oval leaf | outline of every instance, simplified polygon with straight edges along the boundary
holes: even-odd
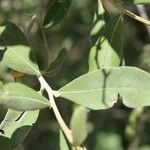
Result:
[[[9,108],[13,108],[12,109],[25,111],[30,110],[34,110],[41,109],[47,107],[51,106],[50,105],[49,101],[44,97],[32,89],[22,84],[18,83],[9,83],[4,86],[4,90],[1,90],[0,93],[0,100],[2,104]]]
[[[2,62],[8,67],[20,72],[33,75],[40,75],[39,70],[35,56],[31,50],[31,47],[30,47],[26,38],[23,32],[14,24],[10,22],[5,22],[0,25],[0,50],[3,50],[4,52]]]
[[[0,126],[0,130],[3,131],[3,134],[1,131],[1,134],[0,135],[5,137],[6,138],[10,139],[11,150],[12,149],[17,148],[18,145],[22,143],[22,142],[28,134],[30,131],[33,125],[36,121],[38,117],[39,113],[39,110],[35,111],[31,111],[23,112],[10,109],[9,109],[5,117]]]
[[[95,13],[93,27],[91,32],[91,36],[92,42],[94,46],[91,48],[89,56],[89,71],[93,71],[98,69],[107,67],[112,66],[116,66],[117,68],[120,64],[122,56],[123,38],[122,40],[123,34],[122,19],[122,15],[119,14],[119,15],[110,16],[106,10],[104,9],[100,0],[98,0],[97,8]]]
[[[74,146],[78,146],[82,145],[86,138],[87,138],[88,132],[88,126],[87,117],[89,110],[86,108],[80,106],[76,108],[71,119],[71,126],[73,138],[73,142]]]
[[[112,68],[102,69],[84,75],[76,79],[65,86],[59,90],[59,92],[60,96],[70,100],[76,103],[81,105],[95,110],[102,109],[110,108],[111,107],[117,102],[118,94],[120,94],[123,99],[123,102],[126,106],[135,108],[136,107],[150,106],[150,74],[142,70],[135,67],[118,67],[116,68]]]
[[[65,48],[64,48],[59,52],[58,56],[55,61],[51,63],[49,67],[46,69],[47,70],[42,73],[42,74],[48,76],[52,76],[57,73],[60,69],[66,55],[66,51],[67,52]]]
[[[45,17],[44,22],[44,24],[45,28],[49,28],[57,24],[61,21],[62,21],[62,20],[65,16],[70,6],[72,0],[54,0],[51,5],[50,5]]]

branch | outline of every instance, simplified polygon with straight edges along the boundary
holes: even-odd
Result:
[[[46,91],[47,91],[51,105],[54,112],[56,118],[61,128],[66,136],[66,137],[71,144],[73,143],[72,132],[67,126],[62,118],[61,114],[60,113],[54,100],[53,94],[53,90],[51,88],[45,80],[41,74],[38,78],[39,81]]]
[[[116,7],[117,8],[124,14],[140,22],[145,24],[146,25],[150,26],[150,20],[148,20],[135,14],[124,8],[119,4],[117,2],[113,1],[113,3]]]
[[[146,25],[150,26],[150,21],[143,18],[125,9],[121,7],[120,7],[123,14],[124,14],[140,22],[145,24]]]

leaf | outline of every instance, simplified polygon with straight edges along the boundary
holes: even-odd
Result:
[[[102,131],[96,135],[95,142],[95,148],[94,146],[93,150],[123,150],[122,141],[121,137],[118,133],[114,132],[114,134],[112,131],[106,132]]]
[[[2,150],[12,150],[11,145],[11,143],[9,139],[2,135],[0,135],[0,146]]]
[[[68,145],[67,141],[62,131],[60,129],[60,150],[70,150],[69,146]]]
[[[149,106],[150,104],[150,74],[142,70],[135,67],[117,67],[115,68],[110,68],[102,69],[83,75],[76,79],[71,82],[59,90],[59,93],[61,97],[65,98],[83,106],[96,110],[102,109],[106,109],[111,107],[117,102],[118,94],[122,96],[123,102],[126,106],[134,108],[138,107]]]
[[[45,75],[52,76],[53,75],[59,71],[64,60],[66,56],[67,51],[66,50],[64,47],[59,53],[58,56],[55,61],[51,64],[50,65],[46,70],[46,71],[42,73]]]
[[[36,121],[38,117],[39,113],[39,111],[31,111],[23,112],[10,109],[9,109],[5,117],[0,126],[0,129],[4,132],[0,134],[0,136],[4,136],[5,138],[9,139],[11,149],[16,148],[19,144],[23,143],[22,142],[26,137],[30,131],[33,125]]]
[[[150,4],[150,0],[121,0],[126,3],[139,4]]]
[[[149,150],[150,148],[150,146],[148,145],[143,145],[145,146],[141,146],[141,147],[137,149],[140,150]]]
[[[61,21],[62,21],[66,14],[70,6],[72,0],[54,0],[51,5],[50,5],[45,17],[44,22],[44,24],[45,28],[49,28],[52,27],[57,24]]]
[[[39,70],[35,56],[32,51],[24,34],[16,25],[10,22],[5,22],[0,25],[0,50],[3,50],[4,52],[2,62],[8,67],[20,72],[33,75],[40,75]]]
[[[140,122],[143,117],[143,115],[144,109],[142,108],[136,108],[138,109],[133,109],[129,116],[128,122],[125,128],[125,135],[126,139],[130,140],[130,141],[134,139],[136,136],[138,131],[138,127],[140,126],[138,126]]]
[[[121,14],[113,16],[110,16],[105,10],[102,5],[100,0],[98,0],[98,4],[97,9],[95,13],[94,19],[93,28],[91,32],[91,36],[92,42],[94,46],[91,48],[89,56],[89,71],[93,71],[98,69],[107,67],[112,66],[118,67],[120,65],[122,56],[123,39],[122,38],[123,33],[122,22],[122,16]]]
[[[89,110],[86,108],[80,106],[76,108],[71,119],[71,126],[73,138],[73,142],[74,146],[78,146],[82,145],[86,138],[87,138],[88,132],[88,126],[87,117]]]
[[[0,80],[0,90],[3,90],[3,84]]]
[[[44,108],[49,107],[50,107],[49,101],[44,97],[38,93],[36,92],[32,89],[22,84],[18,83],[9,83],[4,86],[4,90],[0,91],[0,102],[7,107],[10,108],[17,110],[25,111],[30,110],[35,110]]]

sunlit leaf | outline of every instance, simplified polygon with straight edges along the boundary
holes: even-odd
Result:
[[[4,52],[2,62],[8,67],[20,72],[26,73],[27,74],[36,75],[40,74],[39,71],[38,65],[37,64],[36,59],[31,49],[25,36],[21,30],[14,24],[10,22],[5,22],[0,25],[0,50],[3,50]]]
[[[93,46],[90,51],[89,58],[89,71],[98,70],[96,69],[104,68],[110,66],[114,66],[118,67],[120,65],[122,56],[122,52],[123,40],[122,38],[123,36],[122,17],[122,16],[123,15],[119,14],[111,16],[107,12],[103,7],[100,0],[98,0],[98,4],[97,8],[95,12],[93,27],[91,33],[91,37],[93,45]]]
[[[71,119],[71,126],[73,138],[73,142],[75,143],[72,143],[76,146],[82,145],[86,138],[87,138],[88,132],[88,128],[87,115],[89,111],[88,109],[80,106],[76,108]]]
[[[68,145],[67,141],[62,131],[60,129],[60,150],[70,150],[69,146]]]
[[[50,105],[47,99],[32,89],[22,84],[18,83],[8,83],[10,84],[6,84],[0,92],[0,100],[1,104],[5,105],[6,107],[18,110],[26,111],[27,110],[32,110],[41,109],[47,107],[51,106]]]
[[[60,96],[70,100],[76,103],[89,108],[97,110],[100,109],[104,109],[112,107],[117,101],[118,95],[119,94],[123,98],[123,102],[126,106],[135,108],[136,107],[150,106],[150,74],[142,70],[135,67],[115,67],[117,68],[112,68],[102,69],[83,75],[68,84],[59,90],[59,92]]]
[[[9,139],[10,147],[12,148],[16,148],[19,144],[23,143],[22,142],[26,137],[30,131],[33,125],[36,121],[39,114],[39,111],[31,111],[23,112],[10,109],[9,109],[5,117],[0,126],[0,130],[4,132],[2,132],[1,131],[0,136],[4,136],[5,138]]]

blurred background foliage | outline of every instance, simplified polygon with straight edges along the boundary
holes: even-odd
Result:
[[[61,23],[49,30],[45,30],[46,36],[48,41],[50,61],[49,59],[48,62],[53,62],[62,48],[66,47],[68,53],[60,71],[55,76],[46,77],[53,89],[58,89],[75,78],[87,72],[88,70],[88,54],[91,46],[90,39],[90,32],[92,25],[93,15],[96,3],[96,0],[73,0],[71,6],[67,15]],[[150,112],[148,107],[141,111],[129,109],[129,108],[124,107],[120,102],[110,109],[98,111],[93,111],[89,112],[90,132],[85,144],[89,150],[125,150],[123,149],[133,150],[133,148],[141,150],[150,150],[150,120],[149,122]],[[144,25],[133,20],[127,17],[124,17],[124,53],[126,65],[135,66],[139,67],[149,72],[150,70],[150,33],[148,33],[147,29]],[[27,138],[19,148],[21,150],[30,150],[34,149],[39,150],[59,150],[59,127],[52,112],[45,109],[41,111],[41,112],[37,122]],[[0,0],[0,22],[8,20],[15,23],[25,31],[35,9],[41,1],[37,0]],[[32,31],[32,35],[30,38],[30,42],[35,52],[41,70],[44,70],[47,66],[47,59],[46,61],[47,54],[44,48],[44,43],[40,29],[35,25]],[[69,124],[69,122],[73,109],[74,104],[65,100],[59,98],[56,101],[65,121]],[[39,85],[35,77],[25,75],[17,80],[22,82],[37,90],[39,89]],[[7,82],[12,82],[13,78],[10,73],[11,72],[0,63],[0,80]],[[138,14],[136,6],[132,5],[124,5],[130,10]],[[3,119],[6,112],[6,108],[0,108],[0,121]],[[150,16],[150,6],[145,6],[148,15]]]

